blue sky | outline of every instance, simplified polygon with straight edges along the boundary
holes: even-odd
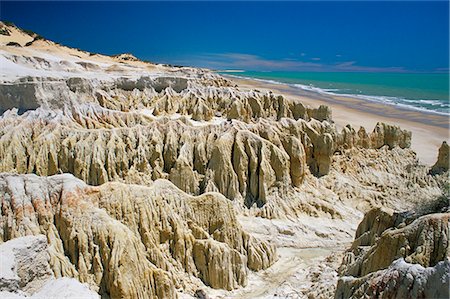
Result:
[[[166,63],[200,66],[221,69],[323,71],[416,72],[448,71],[449,59],[449,5],[447,1],[433,2],[428,1],[410,2],[401,1],[391,2],[337,2],[173,2],[1,2],[0,19],[11,21],[21,27],[35,31],[47,38],[69,46],[106,54],[130,52],[142,59]]]

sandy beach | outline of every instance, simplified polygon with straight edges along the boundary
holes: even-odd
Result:
[[[377,122],[383,122],[398,125],[402,128],[412,132],[412,148],[417,154],[421,162],[427,165],[432,165],[436,162],[438,150],[443,141],[449,142],[450,138],[449,133],[449,118],[444,115],[435,114],[403,108],[391,105],[373,102],[350,97],[326,95],[293,87],[286,84],[273,84],[262,81],[226,76],[244,89],[272,90],[273,92],[282,94],[289,98],[293,98],[313,107],[321,105],[331,106],[333,118],[338,128],[341,128],[348,124],[352,125],[356,129],[363,125],[370,132],[375,126]]]

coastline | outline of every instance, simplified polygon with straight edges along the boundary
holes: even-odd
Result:
[[[412,141],[411,148],[416,152],[421,163],[430,166],[436,162],[439,148],[443,141],[449,141],[449,120],[448,116],[424,112],[420,111],[372,101],[364,100],[353,97],[328,95],[312,91],[307,91],[282,83],[277,84],[222,74],[230,80],[234,82],[242,89],[257,89],[262,91],[271,90],[276,93],[280,93],[289,98],[295,99],[310,106],[315,107],[322,105],[326,105],[330,107],[332,111],[332,115],[338,129],[340,129],[350,123],[356,130],[361,126],[365,127],[367,131],[372,131],[377,122],[383,122],[391,124],[398,125],[402,128],[412,132]]]

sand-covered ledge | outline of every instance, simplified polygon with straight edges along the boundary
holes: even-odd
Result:
[[[293,87],[286,84],[273,84],[266,82],[244,78],[238,78],[234,76],[225,76],[233,81],[243,89],[271,90],[276,93],[280,93],[289,98],[299,99],[298,100],[313,107],[321,105],[326,105],[331,107],[334,121],[339,129],[348,124],[358,128],[363,125],[367,130],[372,130],[378,121],[397,125],[412,132],[412,148],[417,154],[421,162],[427,165],[432,165],[436,162],[438,150],[443,141],[450,141],[449,128],[449,120],[448,116],[408,109],[386,104],[378,103],[350,97],[326,95]]]

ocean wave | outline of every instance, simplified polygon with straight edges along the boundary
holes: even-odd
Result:
[[[343,92],[351,90],[321,88],[311,85],[307,85],[296,83],[295,84],[282,82],[270,79],[263,79],[245,76],[227,74],[227,76],[257,81],[277,85],[284,85],[293,87],[312,92],[334,96],[350,97],[364,100],[374,102],[386,104],[408,109],[424,112],[442,115],[450,116],[450,104],[436,99],[409,99],[400,97],[388,96],[378,96],[361,94],[343,93]]]
[[[322,94],[326,94],[334,96],[339,96],[350,97],[375,102],[386,104],[419,111],[443,115],[450,115],[450,104],[438,100],[428,99],[421,99],[417,100],[391,96],[379,96],[359,94],[343,93],[337,93],[329,91],[325,89],[299,84],[293,84],[297,87],[306,90],[317,92]],[[433,106],[429,108],[424,105],[424,104],[431,106]]]
[[[267,83],[279,85],[289,85],[289,84],[273,80],[267,79],[262,79],[251,77],[244,76],[238,75],[226,74],[226,76],[232,77],[240,79],[243,79],[257,81],[265,83]]]

